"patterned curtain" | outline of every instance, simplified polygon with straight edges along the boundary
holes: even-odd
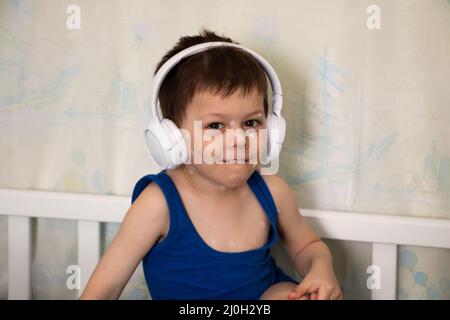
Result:
[[[143,132],[148,120],[148,93],[154,69],[160,58],[183,35],[194,35],[202,26],[226,35],[262,54],[278,71],[284,90],[284,115],[287,120],[287,136],[280,160],[280,174],[295,191],[301,208],[412,216],[450,218],[450,88],[450,1],[446,0],[368,0],[308,1],[289,0],[215,1],[207,0],[177,1],[156,0],[112,1],[5,0],[0,2],[0,187],[22,189],[121,195],[130,195],[135,182],[143,175],[159,171],[145,148]],[[77,229],[75,221],[35,219],[33,223],[32,292],[34,299],[75,298],[78,293],[66,287],[67,267],[76,263]],[[450,250],[401,246],[399,252],[398,275],[398,297],[402,299],[450,299]],[[366,282],[371,253],[371,244],[326,240],[333,252],[337,274],[346,299],[362,299],[371,297]],[[121,299],[147,299],[149,296],[140,266],[122,293]],[[0,262],[0,298],[7,298],[8,261],[2,258]],[[3,216],[0,220],[0,251],[2,257],[7,257],[7,220]],[[103,248],[107,247],[119,227],[115,224],[103,224],[102,229]],[[273,250],[277,260],[287,270],[293,271],[280,246]]]

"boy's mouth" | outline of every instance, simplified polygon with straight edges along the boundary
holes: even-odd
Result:
[[[249,160],[247,159],[229,159],[221,161],[217,162],[220,164],[248,164],[249,162]]]

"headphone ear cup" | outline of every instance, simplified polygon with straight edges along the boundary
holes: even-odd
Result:
[[[146,142],[151,155],[155,162],[163,169],[170,169],[186,161],[187,157],[187,146],[181,132],[171,120],[167,119],[163,119],[160,123],[156,121],[150,123],[145,133]]]
[[[181,131],[175,124],[174,122],[169,119],[162,119],[161,126],[165,132],[168,137],[170,137],[171,145],[170,149],[166,150],[166,158],[167,156],[166,163],[167,163],[166,167],[169,169],[173,168],[185,162],[187,158],[187,146]]]
[[[272,160],[271,155],[271,151],[273,143],[272,142],[272,138],[274,134],[273,129],[274,128],[276,128],[276,124],[273,122],[276,120],[273,113],[269,113],[267,117],[266,123],[267,133],[265,139],[266,137],[266,143],[265,148],[262,159],[261,160],[262,164],[266,165],[267,164]]]
[[[285,136],[286,127],[286,123],[284,119],[281,114],[278,117],[275,113],[268,114],[267,123],[267,141],[268,143],[265,155],[266,155],[265,161],[262,163],[266,163],[275,159],[279,156]]]
[[[145,131],[145,138],[147,145],[149,151],[154,161],[162,168],[166,167],[166,159],[165,150],[167,147],[168,141],[168,137],[163,137],[164,133],[158,121],[151,121]]]

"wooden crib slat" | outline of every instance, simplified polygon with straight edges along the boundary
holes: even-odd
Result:
[[[9,274],[8,287],[8,299],[13,300],[26,300],[31,299],[31,281],[30,277],[31,255],[31,239],[30,218],[17,216],[8,216],[8,270]]]
[[[91,221],[78,221],[78,262],[80,269],[81,287],[79,293],[81,295],[88,281],[90,276],[95,268],[99,260],[100,256],[100,223]]]
[[[397,259],[398,247],[396,244],[378,243],[373,243],[372,250],[372,264],[378,267],[380,272],[379,276],[381,277],[380,281],[381,285],[379,289],[372,289],[371,293],[373,300],[396,300],[397,278]]]

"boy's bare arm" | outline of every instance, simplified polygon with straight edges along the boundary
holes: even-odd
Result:
[[[311,297],[322,299],[338,299],[343,297],[338,283],[334,274],[332,256],[327,246],[322,242],[320,238],[309,225],[299,211],[295,195],[287,183],[280,177],[275,175],[264,178],[269,182],[271,191],[274,196],[274,199],[279,209],[278,216],[278,221],[280,237],[291,259],[295,265],[297,271],[304,279],[293,294],[290,294],[289,298],[297,298],[308,292],[315,292]]]
[[[307,223],[304,217],[300,214],[295,195],[289,185],[280,177],[276,175],[264,175],[262,176],[268,185],[278,209],[278,229],[281,240],[290,258],[294,263],[299,252],[301,251],[309,245],[320,240],[319,236],[314,231]],[[304,270],[297,270],[303,277],[304,274]]]
[[[102,257],[90,278],[80,298],[81,299],[118,299],[122,291],[141,260],[162,234],[167,222],[168,210],[163,193],[155,183],[151,183],[139,196],[129,209],[124,219],[116,236]]]

